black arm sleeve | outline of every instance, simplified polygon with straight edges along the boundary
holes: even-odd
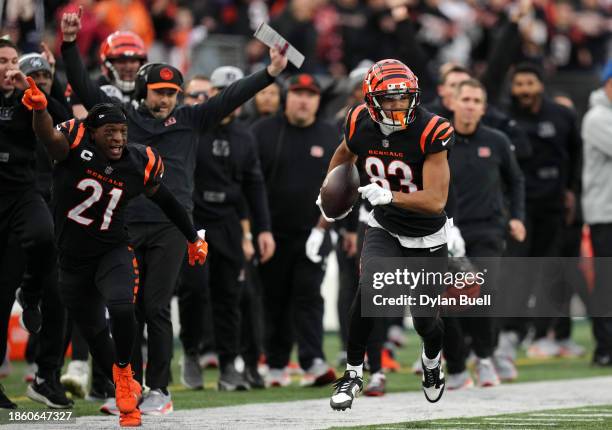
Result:
[[[171,193],[167,187],[162,182],[159,186],[158,190],[151,196],[149,198],[161,208],[170,221],[175,224],[191,244],[197,240],[197,232],[192,223],[186,211]]]
[[[49,95],[53,98],[64,107],[69,114],[72,114],[72,110],[67,100],[65,95],[65,91],[66,85],[59,80],[56,73],[53,78],[51,90]]]
[[[509,194],[510,208],[510,217],[524,221],[525,217],[525,183],[524,176],[519,166],[515,156],[510,147],[510,142],[505,139],[500,146],[502,152],[501,175]]]
[[[61,46],[62,56],[65,64],[68,81],[76,95],[87,110],[91,109],[94,105],[103,102],[114,103],[116,100],[107,96],[89,76],[87,71],[83,63],[77,47],[76,42],[63,42]]]
[[[205,130],[219,123],[222,119],[228,115],[251,98],[258,92],[274,82],[274,78],[265,69],[252,74],[232,84],[206,102],[194,106],[184,107],[183,108],[189,117],[189,121],[192,123],[194,128],[201,130]]]
[[[259,232],[271,230],[271,224],[268,201],[267,197],[266,186],[255,146],[254,139],[248,147],[249,155],[244,167],[243,174],[242,190],[248,202],[250,213],[252,216],[255,226],[255,231]]]
[[[501,30],[501,34],[492,49],[487,62],[488,66],[481,80],[486,89],[489,101],[489,103],[494,104],[498,102],[500,93],[503,87],[502,83],[505,81],[506,74],[510,67],[516,60],[520,53],[521,45],[521,37],[519,31],[518,24],[510,22]]]

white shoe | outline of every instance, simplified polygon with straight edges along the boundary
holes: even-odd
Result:
[[[574,341],[569,338],[562,340],[556,342],[559,347],[560,351],[559,355],[563,357],[572,357],[570,358],[585,356],[586,352],[585,348],[578,344]]]
[[[397,325],[393,325],[388,328],[387,334],[387,339],[392,342],[398,347],[403,347],[407,343],[407,339],[404,333],[404,329]]]
[[[334,371],[322,358],[315,358],[311,366],[304,374],[300,382],[300,386],[304,387],[307,386],[321,386],[329,384],[336,380],[336,376]]]
[[[493,363],[499,377],[502,382],[510,382],[516,380],[518,377],[518,371],[513,361],[510,357],[502,355],[496,352],[493,358]]]
[[[449,390],[457,390],[461,389],[472,388],[474,384],[473,380],[468,370],[467,369],[460,373],[456,373],[452,374],[450,373],[446,375],[446,388]]]
[[[77,397],[82,398],[86,396],[89,380],[89,363],[86,361],[78,360],[74,360],[69,363],[67,371],[60,379],[61,384],[70,392]]]
[[[477,378],[478,386],[483,387],[491,387],[496,386],[500,384],[500,379],[490,358],[485,359],[477,359],[476,364],[476,374]]]
[[[510,358],[512,361],[516,360],[517,351],[519,344],[519,338],[517,332],[508,331],[504,331],[499,334],[498,345],[494,355],[498,355]]]
[[[419,356],[420,357],[416,359],[411,368],[412,373],[416,375],[422,375],[423,373],[421,357]]]
[[[555,341],[548,338],[541,338],[532,343],[529,347],[527,351],[527,357],[532,358],[546,359],[559,356],[561,352],[561,348]]]
[[[291,385],[291,379],[286,369],[270,369],[265,379],[267,387],[285,387]]]
[[[120,412],[117,406],[116,405],[115,398],[113,397],[109,397],[100,407],[100,412],[110,415],[120,416]]]
[[[219,366],[219,362],[218,357],[216,353],[207,353],[200,355],[198,360],[201,369],[212,368],[218,368]]]
[[[173,403],[169,392],[166,396],[160,389],[151,389],[140,405],[139,408],[142,414],[149,415],[166,415],[173,412]]]

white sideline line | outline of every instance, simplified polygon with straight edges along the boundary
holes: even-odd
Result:
[[[594,413],[596,414],[588,413],[579,414],[575,413],[568,413],[560,412],[556,414],[546,413],[533,413],[528,416],[535,417],[550,417],[557,418],[562,417],[560,418],[567,417],[581,417],[585,418],[598,417],[612,417],[612,413]]]
[[[508,420],[512,421],[529,422],[550,422],[551,420],[547,418],[540,418],[518,417],[485,417],[484,420],[489,421],[504,421]],[[569,418],[563,418],[555,417],[554,421],[561,422],[600,422],[605,421],[601,418],[589,418],[587,417],[579,419]]]
[[[422,392],[393,393],[379,398],[360,397],[355,402],[352,409],[344,412],[331,411],[328,398],[298,401],[252,404],[176,411],[172,414],[163,417],[143,416],[143,429],[189,430],[194,429],[228,429],[232,430],[253,429],[265,430],[322,429],[333,427],[350,427],[368,425],[384,425],[396,427],[398,423],[427,420],[467,418],[505,414],[543,411],[547,410],[593,406],[600,408],[612,404],[610,389],[612,377],[593,378],[508,384],[487,388],[446,392],[440,402],[432,405],[425,400]],[[89,416],[78,418],[76,424],[62,425],[62,429],[85,428],[89,430],[118,428],[118,417]],[[508,426],[519,427],[542,425],[546,426],[552,423],[527,422],[522,426],[506,417],[503,422]],[[49,430],[49,423],[28,425],[28,430]],[[24,430],[24,426],[8,425],[6,429]],[[486,423],[491,425],[499,423],[493,420]],[[253,391],[253,399],[258,394]]]

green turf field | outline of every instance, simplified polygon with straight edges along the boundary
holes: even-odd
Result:
[[[463,429],[467,430],[476,429],[506,429],[510,428],[533,429],[562,429],[583,430],[608,430],[612,428],[612,404],[602,406],[593,406],[577,408],[548,410],[516,414],[508,414],[482,417],[460,418],[426,421],[421,421],[373,426],[357,427],[361,429],[383,429],[387,430],[402,429]]]
[[[222,406],[241,404],[299,400],[327,397],[330,393],[330,387],[316,388],[300,388],[298,378],[291,387],[247,392],[228,393],[216,391],[217,370],[207,370],[205,374],[205,390],[201,391],[186,390],[180,383],[179,360],[182,354],[180,347],[177,345],[172,365],[174,381],[170,388],[173,397],[175,409],[183,409]],[[612,369],[595,368],[590,366],[590,352],[592,348],[590,325],[585,321],[578,321],[574,328],[574,340],[586,347],[589,354],[585,357],[573,359],[534,360],[525,358],[522,353],[518,360],[520,382],[578,378],[612,374]],[[408,345],[398,352],[398,359],[403,367],[400,372],[389,374],[387,379],[388,392],[394,392],[420,390],[420,379],[410,373],[410,367],[419,353],[420,347],[416,335],[412,331],[408,338]],[[26,384],[22,382],[24,364],[13,362],[13,374],[1,381],[9,397],[18,404],[20,408],[31,409],[46,408],[31,401],[25,397]],[[333,362],[339,349],[339,342],[337,334],[331,333],[325,336],[325,349],[328,359]],[[79,416],[98,413],[98,404],[77,399],[74,412]]]

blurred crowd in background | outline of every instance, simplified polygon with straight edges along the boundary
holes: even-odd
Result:
[[[107,35],[116,30],[131,30],[141,36],[149,51],[149,60],[169,62],[183,71],[198,73],[197,47],[208,42],[223,40],[239,52],[241,66],[248,69],[266,58],[266,48],[250,37],[262,22],[269,22],[307,57],[302,71],[336,77],[345,76],[364,59],[395,58],[404,40],[398,38],[396,21],[391,14],[391,8],[399,4],[408,4],[417,39],[432,60],[432,67],[450,61],[468,65],[474,70],[482,70],[488,53],[517,3],[510,0],[206,0],[199,1],[169,0],[6,0],[0,3],[2,34],[10,34],[24,53],[38,50],[39,43],[44,40],[58,52],[60,41],[57,35],[61,13],[83,6],[84,14],[79,43],[80,50],[89,60],[89,66],[94,70],[97,60],[97,48]],[[612,27],[612,0],[534,0],[534,11],[520,21],[523,59],[539,61],[548,72],[561,71],[589,72],[602,66],[610,50],[609,34]]]

